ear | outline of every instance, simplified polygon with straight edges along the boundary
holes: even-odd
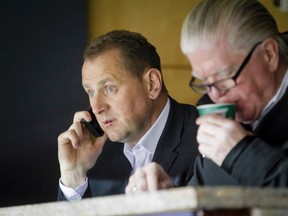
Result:
[[[267,38],[263,43],[263,47],[264,59],[271,72],[275,72],[278,69],[279,65],[279,46],[277,42],[272,38]]]
[[[158,69],[152,68],[151,67],[144,75],[144,81],[146,85],[147,91],[151,99],[156,99],[159,95],[161,91],[162,87],[162,77],[161,73]]]

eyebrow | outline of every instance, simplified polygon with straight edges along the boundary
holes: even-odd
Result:
[[[108,78],[105,78],[96,83],[97,86],[102,86],[106,83],[110,81],[114,81],[116,80],[110,77],[106,77]],[[82,84],[83,88],[90,88],[87,84],[83,83]]]
[[[217,72],[203,79],[203,81],[207,80],[209,77],[214,76],[212,77],[216,76],[216,77],[222,74],[226,74],[225,73],[229,75],[231,75],[227,73],[229,73],[233,74],[236,70],[234,67],[233,70],[231,65],[228,66],[226,66],[216,71]],[[195,78],[200,79],[197,75],[195,75],[197,76],[193,75]],[[192,74],[194,73],[192,70]],[[234,72],[231,72],[232,71]]]

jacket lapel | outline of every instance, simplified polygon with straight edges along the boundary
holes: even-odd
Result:
[[[183,120],[183,115],[179,112],[178,111],[177,106],[177,102],[170,98],[170,109],[166,125],[157,145],[153,159],[153,161],[159,163],[164,169],[168,174],[171,167],[178,156],[177,147],[180,143],[181,132],[182,130],[183,124],[184,118]],[[181,125],[181,127],[178,126]]]
[[[286,133],[279,133],[280,130],[286,131],[286,125],[288,121],[288,87],[283,97],[277,103],[272,109],[262,120],[254,131],[256,135],[265,140],[269,143],[273,143],[274,148],[278,146],[276,145],[281,145],[286,141],[287,137]],[[273,127],[270,126],[273,125]]]

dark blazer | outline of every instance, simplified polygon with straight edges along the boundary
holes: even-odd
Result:
[[[249,186],[259,186],[282,187],[288,187],[288,131],[286,127],[288,120],[288,88],[285,94],[282,98],[262,120],[254,131],[254,136],[248,136],[241,140],[230,152],[225,159],[221,167],[218,166],[209,159],[198,156],[195,163],[194,175],[189,184],[193,186],[198,185],[211,185],[209,186],[223,185],[238,186],[236,185]],[[209,98],[206,96],[201,100],[201,104],[209,102]]]
[[[193,172],[194,161],[198,151],[198,146],[196,142],[196,136],[197,128],[195,121],[198,115],[194,106],[185,104],[181,104],[170,98],[171,105],[167,121],[156,148],[153,160],[161,165],[164,169],[173,179],[175,186],[182,186],[187,185],[189,180],[192,176]],[[124,144],[117,142],[107,141],[104,146],[103,150],[94,167],[89,171],[87,175],[89,179],[89,185],[84,197],[91,197],[118,194],[125,192],[125,188],[128,182],[132,168],[123,151]],[[65,198],[60,189],[59,188],[58,200],[64,200]]]

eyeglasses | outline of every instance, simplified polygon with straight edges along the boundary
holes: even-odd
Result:
[[[252,48],[248,54],[245,58],[243,62],[240,66],[236,73],[231,77],[225,78],[210,84],[204,84],[202,80],[198,79],[197,78],[192,76],[192,77],[189,83],[190,88],[194,90],[196,92],[202,94],[209,92],[210,92],[212,87],[213,87],[220,91],[220,92],[224,92],[236,86],[236,80],[245,67],[249,61],[253,53],[257,46],[261,44],[263,42],[257,42]]]

